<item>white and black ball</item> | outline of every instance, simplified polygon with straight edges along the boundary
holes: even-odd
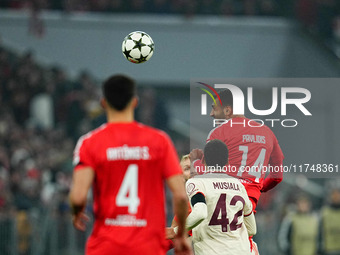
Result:
[[[129,61],[137,64],[142,63],[147,61],[152,57],[154,50],[154,43],[152,39],[147,33],[140,31],[134,31],[136,32],[132,32],[125,37],[123,42],[122,45],[122,51],[125,58]]]

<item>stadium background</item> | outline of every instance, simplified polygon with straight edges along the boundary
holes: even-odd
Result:
[[[169,132],[180,155],[188,153],[190,141],[190,79],[199,77],[206,78],[223,78],[276,77],[297,78],[338,77],[340,73],[339,61],[340,17],[338,1],[276,0],[213,1],[175,0],[87,1],[83,0],[57,1],[8,1],[0,1],[0,250],[0,254],[52,254],[82,254],[87,234],[76,232],[71,226],[67,196],[72,172],[71,155],[76,140],[82,134],[105,121],[98,103],[100,95],[100,82],[112,73],[125,73],[131,75],[139,82],[141,104],[137,111],[137,120]],[[318,211],[328,201],[328,192],[334,181],[326,178],[310,179],[295,175],[287,177],[275,190],[262,196],[257,215],[258,233],[255,239],[258,243],[262,255],[280,254],[277,243],[277,233],[282,219],[289,211],[294,210],[294,199],[301,193],[308,195],[313,203],[313,210]],[[330,125],[315,126],[300,131],[299,139],[280,131],[275,132],[286,156],[299,157],[306,141],[313,141],[304,160],[318,160],[317,154],[330,163],[338,163],[339,147],[339,103],[335,96],[339,94],[339,88],[327,96],[320,87],[314,87],[312,111]],[[155,54],[149,62],[141,65],[134,65],[125,60],[121,52],[121,41],[130,31],[141,30],[150,34],[155,42]],[[268,94],[268,87],[259,87],[259,97],[264,100]],[[169,214],[168,225],[171,220],[170,198],[168,201]]]

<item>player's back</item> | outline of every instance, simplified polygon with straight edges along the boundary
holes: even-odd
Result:
[[[93,187],[95,224],[93,232],[88,242],[87,251],[92,250],[91,254],[122,254],[127,251],[131,254],[163,254],[164,236],[165,219],[164,204],[164,180],[170,176],[181,172],[179,165],[175,167],[172,160],[168,161],[169,151],[172,144],[164,133],[136,122],[128,123],[106,124],[81,138],[75,150],[75,159],[81,161],[93,168],[95,172],[95,179]],[[172,162],[171,166],[168,162]]]
[[[248,235],[246,227],[243,221],[244,215],[252,213],[252,207],[244,187],[238,179],[230,177],[229,178],[224,174],[211,173],[197,176],[189,180],[187,184],[187,189],[193,193],[200,191],[204,193],[208,212],[208,216],[203,222],[193,229],[193,239],[195,255],[206,254],[240,254],[245,255],[250,254],[250,247]]]

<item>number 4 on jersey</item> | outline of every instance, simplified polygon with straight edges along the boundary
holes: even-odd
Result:
[[[132,165],[129,165],[126,172],[122,183],[116,198],[116,205],[119,206],[127,206],[128,208],[128,212],[131,214],[135,214],[137,213],[137,209],[140,203],[140,201],[138,195],[138,165],[134,164],[130,164]]]

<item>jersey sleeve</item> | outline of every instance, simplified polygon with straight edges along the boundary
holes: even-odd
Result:
[[[80,169],[84,167],[91,167],[94,171],[95,169],[95,163],[91,154],[90,146],[89,145],[88,140],[85,140],[82,136],[78,141],[76,146],[74,150],[73,157],[73,161],[74,169],[75,171]]]
[[[277,139],[273,133],[273,149],[270,156],[269,164],[273,166],[282,166],[283,161],[284,157],[283,153],[280,147]]]
[[[244,215],[245,216],[249,216],[253,211],[253,207],[252,203],[249,198],[246,190],[243,185],[241,185],[245,199],[245,204],[243,209]]]
[[[166,179],[172,176],[182,174],[182,170],[180,166],[179,160],[174,146],[172,142],[168,136],[164,136],[164,151],[163,158],[161,159],[163,163],[162,165],[163,173],[164,178]]]
[[[221,136],[220,126],[217,127],[211,130],[207,137],[206,142],[209,142],[211,140],[218,139],[223,141],[223,140]]]
[[[274,134],[273,135],[273,149],[271,153],[269,161],[269,165],[271,166],[269,169],[269,175],[265,178],[261,192],[265,192],[273,188],[282,181],[283,177],[283,167],[282,169],[284,156],[282,151]]]

